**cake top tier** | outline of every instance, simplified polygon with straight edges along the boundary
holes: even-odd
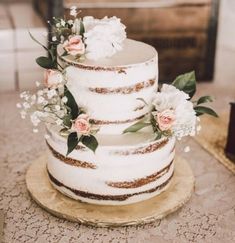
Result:
[[[123,49],[116,53],[111,57],[101,58],[97,60],[85,59],[77,59],[73,56],[72,55],[62,56],[63,52],[63,47],[59,45],[58,52],[58,53],[61,59],[62,59],[70,64],[74,63],[75,64],[80,64],[88,66],[117,67],[122,66],[131,66],[137,64],[144,63],[149,61],[156,57],[157,53],[157,52],[154,47],[142,42],[133,40],[131,39],[125,39],[123,43]]]

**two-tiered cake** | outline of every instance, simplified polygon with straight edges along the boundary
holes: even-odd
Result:
[[[174,173],[175,138],[180,139],[185,136],[194,136],[199,129],[197,116],[207,113],[214,116],[218,115],[210,108],[201,104],[212,101],[211,96],[203,96],[197,100],[191,101],[196,89],[195,73],[191,72],[178,76],[171,85],[163,84],[161,88],[158,87],[158,57],[157,52],[152,46],[126,38],[125,27],[117,17],[98,19],[91,17],[78,18],[76,9],[72,8],[71,13],[73,19],[53,19],[52,38],[50,42],[50,48],[42,47],[48,50],[49,56],[36,58],[37,64],[46,69],[43,85],[37,82],[37,86],[44,86],[32,95],[26,91],[21,94],[23,102],[16,105],[21,109],[22,118],[29,114],[34,127],[33,131],[38,132],[37,126],[42,121],[47,124],[47,131],[46,140],[48,151],[47,171],[49,180],[55,188],[72,198],[85,202],[104,205],[123,205],[142,201],[155,196],[168,188]]]
[[[49,128],[48,132],[51,137],[47,139],[48,149],[48,174],[53,185],[59,190],[69,196],[89,203],[118,205],[138,202],[154,196],[166,189],[173,175],[175,146],[175,139],[163,138],[155,141],[151,129],[132,134],[122,134],[125,129],[142,118],[150,112],[151,107],[145,105],[139,98],[141,98],[150,104],[158,87],[158,58],[156,50],[152,46],[134,40],[126,39],[122,50],[110,58],[104,58],[96,61],[86,60],[82,62],[76,62],[70,57],[61,56],[63,51],[59,49],[59,57],[61,64],[67,65],[66,71],[67,85],[79,106],[84,107],[91,118],[92,122],[101,128],[96,137],[100,144],[95,153],[82,146],[77,146],[75,150],[66,157],[67,146],[66,141],[54,130]]]

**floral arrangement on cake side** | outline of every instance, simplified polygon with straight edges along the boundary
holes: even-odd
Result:
[[[179,140],[185,136],[193,136],[202,129],[199,124],[200,120],[199,116],[206,114],[216,117],[218,117],[217,113],[213,109],[201,104],[212,102],[213,98],[210,96],[201,96],[198,100],[192,101],[193,96],[196,92],[196,81],[195,72],[193,71],[185,74],[180,75],[175,79],[171,85],[167,84],[163,84],[159,91],[157,91],[151,105],[151,111],[150,115],[145,117],[145,118],[124,130],[124,133],[131,132],[136,132],[146,127],[151,126],[153,131],[156,136],[156,139],[159,139],[163,136],[167,137],[174,136]],[[147,105],[148,105],[143,99],[142,101]]]
[[[92,121],[89,116],[83,108],[78,106],[72,94],[67,87],[66,73],[66,69],[57,62],[57,46],[62,44],[64,51],[63,56],[68,55],[72,56],[77,60],[81,60],[85,58],[96,60],[102,58],[110,57],[122,49],[122,44],[126,36],[125,27],[117,17],[98,19],[91,17],[78,18],[78,13],[76,8],[72,6],[70,14],[73,18],[69,20],[54,18],[52,23],[50,23],[52,31],[48,47],[43,45],[39,42],[29,33],[32,39],[42,46],[48,52],[48,56],[41,56],[36,59],[37,64],[45,69],[44,80],[42,83],[36,82],[38,89],[33,95],[28,90],[20,94],[21,102],[17,104],[22,118],[25,119],[28,115],[34,127],[33,131],[38,133],[38,125],[42,122],[60,127],[60,134],[67,138],[67,155],[71,153],[77,146],[80,143],[95,152],[98,146],[98,142],[95,136],[99,129]],[[152,108],[150,115],[125,130],[124,133],[131,132],[136,132],[147,126],[152,126],[153,131],[156,136],[156,140],[166,135],[166,137],[175,136],[179,139],[185,136],[189,135],[193,136],[199,128],[197,124],[199,119],[197,117],[205,113],[211,115],[218,116],[211,108],[201,105],[202,103],[211,102],[212,98],[209,96],[202,97],[196,101],[191,101],[196,89],[196,80],[194,71],[186,74],[178,76],[172,85],[163,84],[161,89],[156,93],[155,98],[151,104]],[[141,99],[148,106],[145,101]]]

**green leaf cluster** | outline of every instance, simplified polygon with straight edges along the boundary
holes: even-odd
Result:
[[[202,114],[206,114],[216,117],[218,117],[218,115],[214,110],[209,107],[207,107],[200,104],[211,102],[213,101],[213,98],[210,96],[203,96],[199,98],[196,102],[196,106],[194,106],[194,110],[195,110],[197,116],[204,115]]]
[[[69,134],[67,141],[67,155],[69,154],[75,149],[79,142],[80,142],[85,146],[95,153],[96,150],[98,146],[98,142],[96,138],[92,135],[87,136],[81,135],[83,136],[78,137],[78,134],[75,132],[73,132]]]
[[[196,91],[196,78],[195,73],[196,72],[193,71],[180,75],[173,81],[172,85],[176,87],[178,89],[188,94],[190,98],[192,98]]]
[[[150,124],[152,123],[142,122],[144,121],[140,121],[136,123],[127,128],[122,132],[125,133],[129,133],[127,132],[133,133],[138,131],[144,128],[145,127],[152,125]]]
[[[68,101],[67,100],[66,106],[68,107],[70,116],[71,116],[71,119],[76,119],[81,112],[81,111],[78,106],[72,94],[67,87],[66,85],[65,87],[64,96],[67,97]]]

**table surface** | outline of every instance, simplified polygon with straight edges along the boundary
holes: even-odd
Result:
[[[18,100],[18,94],[15,93],[11,94],[5,94],[0,96],[0,198],[0,209],[4,214],[4,239],[6,243],[35,242],[59,242],[63,243],[72,242],[157,242],[161,243],[172,242],[227,242],[235,242],[235,176],[215,159],[191,138],[186,139],[178,146],[177,151],[190,163],[196,178],[195,192],[189,202],[180,210],[157,222],[142,226],[137,226],[114,228],[96,228],[84,226],[54,217],[39,207],[30,197],[27,191],[25,181],[25,174],[28,167],[32,161],[43,153],[45,146],[43,139],[43,128],[39,134],[32,133],[32,127],[29,122],[21,119],[15,105]],[[199,87],[199,94],[213,94],[218,98],[214,105],[218,111],[224,111],[224,106],[228,110],[228,103],[234,98],[235,88],[223,88],[213,84],[201,84]],[[183,149],[188,144],[191,148],[191,153],[184,153]]]

